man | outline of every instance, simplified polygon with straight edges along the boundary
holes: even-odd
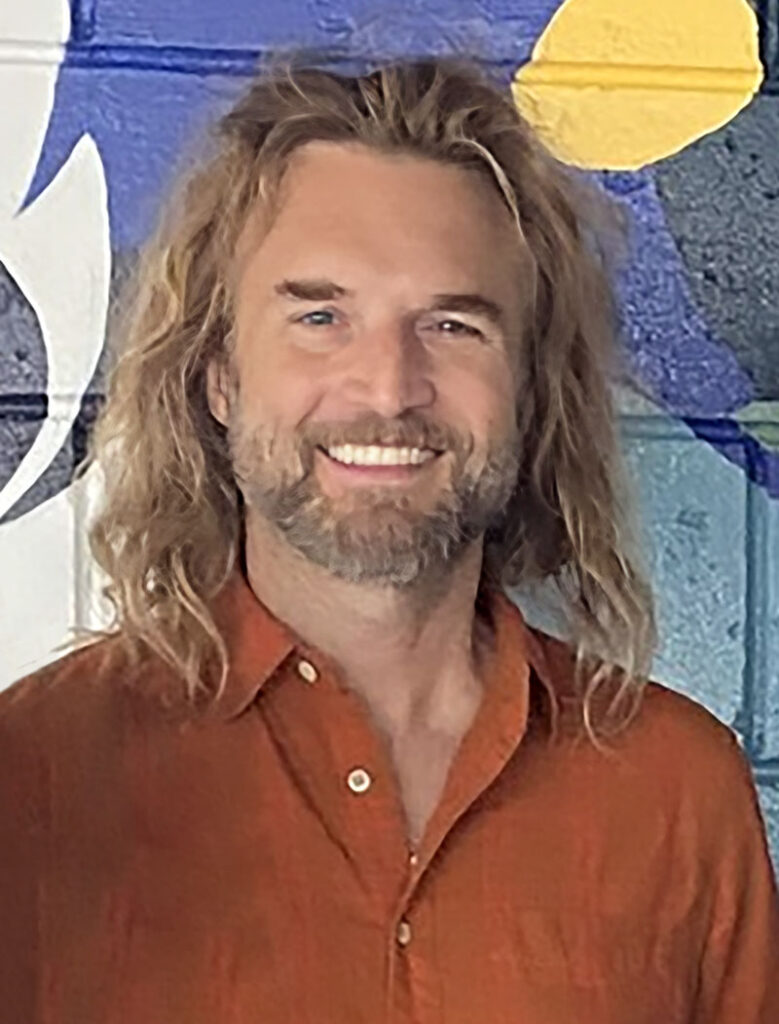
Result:
[[[88,534],[118,616],[118,631],[14,684],[0,697],[2,844],[0,999],[6,1024],[379,1024],[774,1024],[779,1018],[779,916],[776,888],[749,766],[732,733],[702,707],[643,675],[654,637],[651,598],[627,546],[607,376],[612,343],[605,278],[571,183],[535,141],[506,94],[462,61],[397,63],[358,78],[291,66],[263,74],[223,122],[213,158],[190,174],[147,251],[105,408],[90,442],[105,471],[105,506]],[[501,586],[553,578],[569,601],[573,637],[569,645],[528,626]]]

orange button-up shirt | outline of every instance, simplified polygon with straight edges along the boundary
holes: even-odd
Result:
[[[212,709],[187,709],[183,686],[154,654],[132,673],[113,639],[69,654],[0,693],[0,1019],[6,1024],[773,1024],[779,1023],[779,910],[776,885],[749,765],[731,731],[697,703],[657,683],[649,684],[640,713],[605,757],[566,725],[569,650],[525,624],[516,606],[499,591],[488,592],[496,639],[485,673],[483,702],[452,763],[442,796],[416,852],[407,846],[404,814],[388,750],[358,697],[344,686],[338,667],[270,614],[237,570],[214,606],[233,660],[225,695]],[[553,742],[550,715],[553,695],[563,709]],[[102,679],[94,670],[101,653],[114,665]]]

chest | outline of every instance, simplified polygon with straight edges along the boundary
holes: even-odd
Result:
[[[345,786],[348,759],[340,772],[312,769],[310,742],[297,745],[300,729],[267,733],[247,716],[237,721],[227,741],[193,754],[185,742],[138,746],[114,774],[95,760],[87,791],[64,785],[62,771],[51,773],[54,834],[46,836],[47,873],[43,880],[20,874],[15,886],[20,984],[29,983],[29,1006],[36,1006],[33,963],[43,962],[49,1003],[39,1016],[19,1015],[24,1021],[111,1024],[163,1020],[171,1024],[249,1024],[261,1016],[265,1024],[334,1024],[380,1020],[388,1005],[428,1007],[416,1019],[427,1024],[445,1017],[448,1024],[473,1024],[488,1005],[490,1024],[516,1024],[518,1005],[533,1024],[654,1024],[689,1020],[688,992],[695,990],[699,939],[668,895],[683,891],[669,882],[680,863],[656,808],[637,803],[627,784],[622,799],[609,774],[607,801],[596,773],[526,758],[515,784],[504,778],[503,798],[480,812],[445,823],[447,842],[400,907],[396,900],[407,871],[389,800],[377,784],[358,794]],[[439,801],[462,742],[437,734],[415,735],[391,744],[411,844],[417,842]],[[397,912],[410,922],[410,946],[392,944]],[[620,893],[619,904],[604,911],[603,890]],[[396,950],[395,970],[386,971],[387,949]]]
[[[406,818],[407,837],[411,846],[416,847],[421,840],[427,824],[442,796],[450,769],[461,740],[445,736],[427,735],[427,736],[407,738],[393,744],[392,757],[401,799]]]

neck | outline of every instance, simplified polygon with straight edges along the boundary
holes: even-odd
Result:
[[[335,577],[309,561],[276,536],[269,523],[246,521],[246,568],[249,583],[259,601],[309,643],[333,659],[342,670],[344,683],[364,699],[378,726],[393,740],[426,731],[457,736],[481,694],[480,660],[490,640],[485,624],[476,618],[475,607],[482,562],[482,544],[476,544],[444,575],[419,580],[413,587],[397,588],[368,583],[352,583]]]

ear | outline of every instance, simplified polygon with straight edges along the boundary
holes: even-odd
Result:
[[[208,364],[206,374],[206,389],[209,408],[212,414],[223,426],[227,426],[229,416],[228,381],[227,369],[222,356],[214,356]]]

